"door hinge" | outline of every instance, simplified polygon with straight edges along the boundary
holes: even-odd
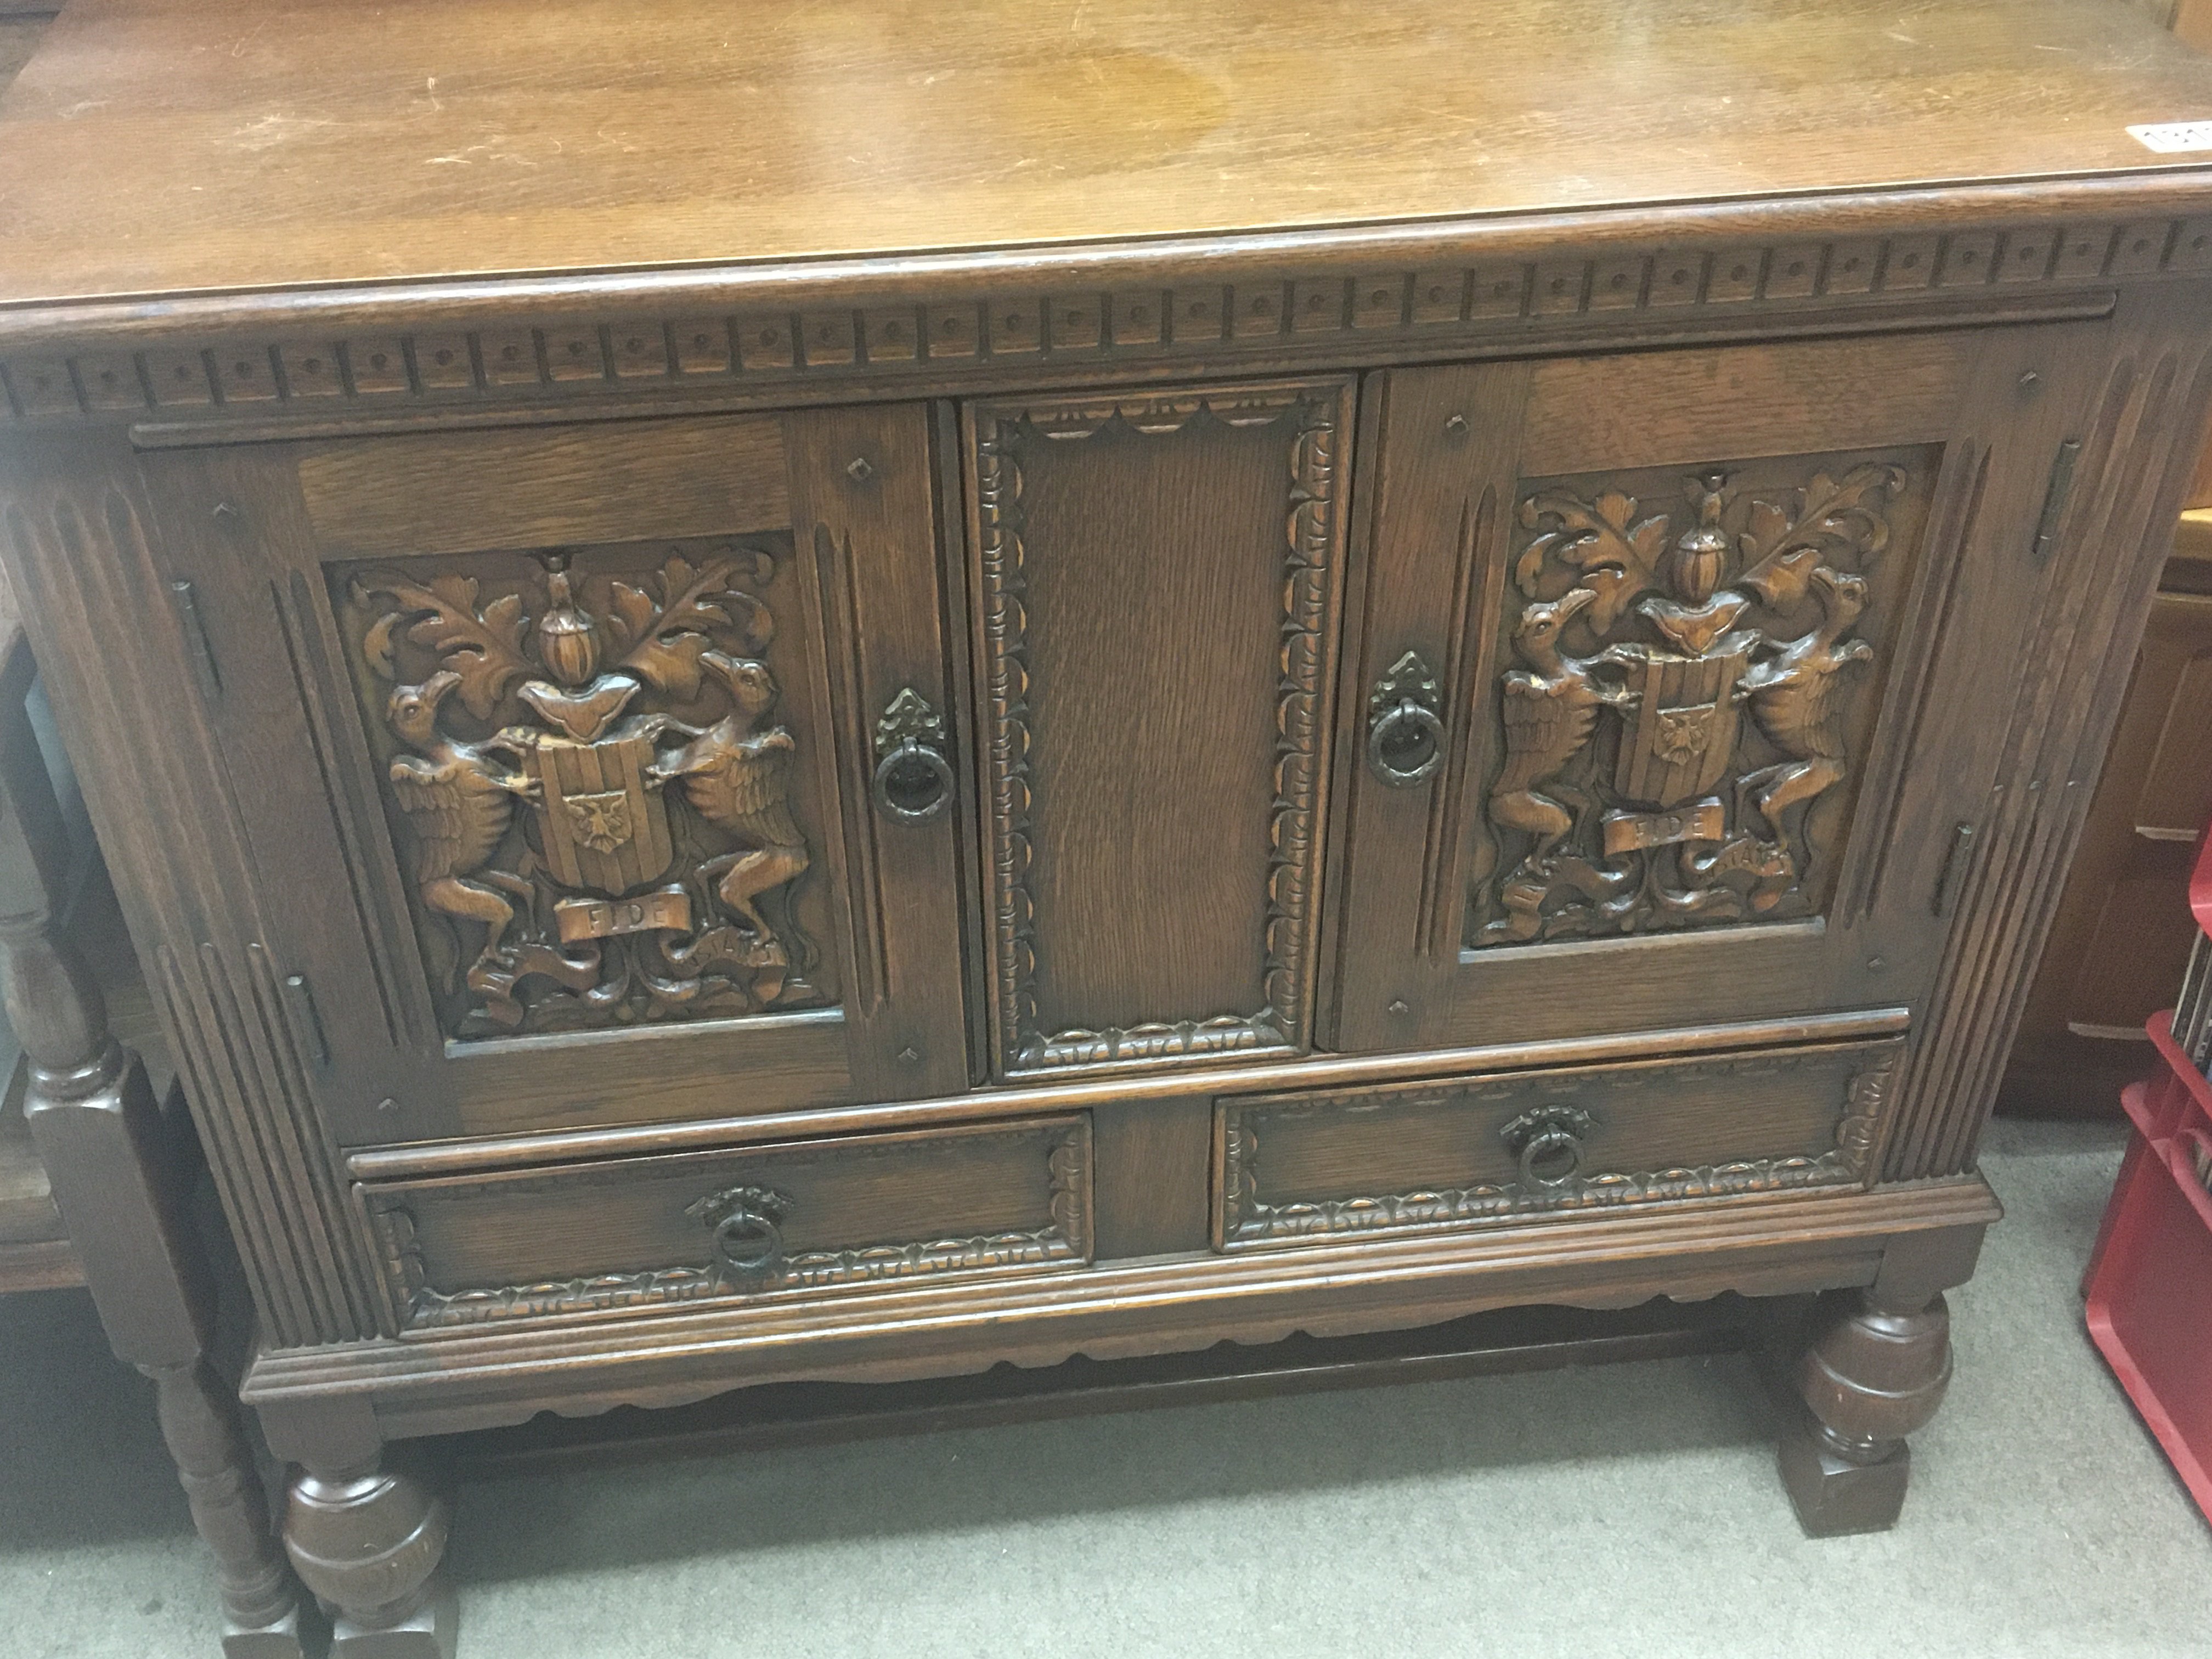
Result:
[[[2053,461],[2032,550],[2032,556],[2038,566],[2047,563],[2055,545],[2059,522],[2068,501],[2082,442],[2078,439],[2067,439],[2061,443]]]
[[[319,1012],[310,984],[303,975],[295,974],[286,976],[282,983],[312,1065],[321,1070],[330,1064],[330,1052]]]
[[[1948,915],[1957,889],[1971,863],[1971,854],[1976,836],[1974,824],[1962,822],[1955,825],[1951,843],[1931,896],[1930,913],[1940,918]]]
[[[218,665],[205,628],[204,616],[193,582],[178,579],[170,583],[173,602],[184,633],[197,676],[205,694],[213,697],[221,694],[222,684]]]

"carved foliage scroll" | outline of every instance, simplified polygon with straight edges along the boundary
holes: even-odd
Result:
[[[995,986],[1002,1067],[1014,1073],[1293,1048],[1304,1041],[1310,994],[1312,914],[1338,526],[1338,403],[1331,390],[1285,386],[986,411],[975,446],[991,823]],[[1204,423],[1279,431],[1283,440],[1281,579],[1273,799],[1268,806],[1264,1003],[1255,1009],[1224,1009],[1209,1017],[1096,1028],[1042,1029],[1034,984],[1038,948],[1030,882],[1033,812],[1024,463],[1032,447],[1083,441],[1109,428],[1162,440]],[[1171,696],[1172,687],[1132,686],[1130,696]]]
[[[1486,692],[1498,766],[1489,784],[1466,941],[1474,947],[1799,917],[1819,912],[1838,864],[1848,810],[1889,660],[1897,597],[1916,551],[1938,452],[1912,449],[1532,482],[1521,489],[1498,677]]]
[[[333,596],[356,653],[356,678],[437,1003],[448,1033],[465,1037],[738,1015],[818,1004],[831,994],[795,896],[812,858],[798,817],[797,740],[779,718],[781,691],[769,663],[778,550],[765,541],[540,552],[336,568]]]

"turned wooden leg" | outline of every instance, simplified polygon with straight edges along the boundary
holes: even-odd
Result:
[[[1898,1519],[1909,1480],[1910,1457],[1905,1437],[1931,1420],[1948,1388],[1952,1369],[1948,1310],[1940,1293],[1914,1305],[1899,1305],[1867,1291],[1838,1292],[1824,1301],[1817,1333],[1796,1373],[1795,1386],[1804,1409],[1780,1442],[1779,1469],[1802,1524],[1809,1535],[1824,1536],[1882,1530]]]
[[[301,1652],[297,1585],[274,1542],[267,1500],[244,1436],[233,1395],[203,1360],[185,1365],[143,1368],[156,1384],[158,1415],[164,1437],[178,1468],[197,1528],[216,1558],[225,1619],[223,1645],[227,1659],[299,1659]]]
[[[333,1614],[332,1659],[453,1659],[457,1624],[455,1600],[437,1571],[448,1534],[445,1504],[412,1477],[371,1466],[301,1472],[292,1483],[284,1527],[286,1548],[300,1577]]]
[[[15,690],[0,701],[0,995],[29,1063],[25,1117],[114,1353],[155,1381],[161,1423],[199,1530],[216,1559],[225,1617],[222,1643],[230,1659],[301,1659],[297,1589],[274,1542],[270,1514],[232,1395],[209,1368],[216,1309],[210,1273],[186,1202],[191,1172],[163,1121],[142,1064],[110,1035],[100,988],[73,946],[53,931],[53,896],[64,881],[69,858],[52,788]]]

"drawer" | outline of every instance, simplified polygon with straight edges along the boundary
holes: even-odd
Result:
[[[365,1185],[356,1188],[380,1247],[397,1329],[413,1331],[518,1318],[570,1316],[715,1300],[808,1296],[926,1276],[1031,1272],[1081,1266],[1091,1257],[1091,1133],[1088,1113],[1000,1124],[806,1141],[485,1175]]]
[[[1214,1243],[1225,1249],[1327,1239],[1350,1234],[1463,1227],[1554,1212],[1863,1183],[1901,1040],[1891,1039],[1689,1060],[1668,1060],[1462,1079],[1335,1093],[1262,1096],[1222,1100],[1216,1107]]]

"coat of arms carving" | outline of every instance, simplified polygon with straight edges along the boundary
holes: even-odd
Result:
[[[1640,501],[1617,480],[1532,488],[1518,506],[1520,532],[1504,629],[1516,665],[1495,683],[1503,759],[1488,793],[1486,870],[1476,884],[1468,942],[1480,946],[1803,915],[1815,909],[1838,852],[1850,778],[1871,715],[1878,649],[1864,635],[1878,586],[1891,592],[1900,516],[1917,521],[1929,465],[1917,451],[1808,464],[1794,480],[1771,463],[1710,469],[1682,480],[1680,504]]]
[[[413,877],[423,946],[449,1031],[467,1036],[750,1013],[823,1001],[817,951],[793,911],[793,890],[811,859],[794,817],[793,736],[774,719],[781,692],[764,657],[775,629],[763,592],[776,574],[773,552],[725,544],[702,551],[670,549],[658,563],[573,549],[443,562],[429,573],[403,567],[356,568],[340,578],[363,671],[364,706],[380,734],[394,825]]]

